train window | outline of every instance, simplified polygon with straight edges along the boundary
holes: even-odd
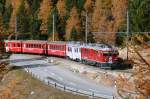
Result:
[[[55,49],[56,51],[58,48],[56,44]]]
[[[30,48],[32,48],[32,44],[30,44]]]
[[[13,45],[15,48],[15,43]]]
[[[54,48],[52,47],[54,46],[50,45],[50,49]]]
[[[56,46],[52,45],[52,49],[55,49],[55,47]]]
[[[107,52],[105,52],[104,51],[103,56],[111,56],[111,53]]]
[[[59,46],[59,50],[62,50],[62,46]]]
[[[75,48],[75,52],[77,53],[77,48]]]
[[[59,49],[58,48],[57,44],[55,47],[55,50]]]
[[[60,50],[60,46],[57,46],[57,50]]]
[[[18,47],[21,47],[21,44],[19,42]]]
[[[53,44],[53,49],[55,49],[55,46]]]

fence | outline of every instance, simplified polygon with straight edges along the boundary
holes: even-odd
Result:
[[[30,68],[25,68],[25,71],[30,74],[31,74],[31,76],[40,80],[44,82],[45,84],[49,86],[50,85],[55,88],[59,89],[66,92],[71,92],[71,93],[80,95],[87,96],[91,98],[102,99],[114,99],[114,96],[110,96],[102,94],[97,94],[94,92],[90,92],[86,91],[73,88],[72,88],[68,86],[62,85],[53,81],[47,80],[49,79],[44,79],[43,77],[43,79],[39,76],[38,76],[33,73],[31,73],[33,72],[28,69]],[[99,96],[100,95],[102,96]]]

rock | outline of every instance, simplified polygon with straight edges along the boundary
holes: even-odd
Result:
[[[32,90],[30,94],[32,95],[36,92],[33,91]]]

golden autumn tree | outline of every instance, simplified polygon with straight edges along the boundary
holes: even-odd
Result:
[[[92,19],[92,28],[93,32],[101,32],[101,33],[95,34],[95,38],[97,42],[113,43],[115,43],[115,39],[114,34],[107,34],[110,32],[113,32],[111,27],[112,27],[113,22],[113,18],[111,10],[112,4],[112,0],[96,0],[95,5],[95,6]],[[103,31],[104,33],[103,35],[102,33]],[[106,33],[107,31],[108,33]],[[110,37],[111,36],[113,37]]]
[[[93,12],[94,4],[94,0],[86,0],[86,1],[84,5],[84,9],[88,12],[90,13]]]
[[[17,16],[16,18],[17,14],[17,13],[22,1],[24,1],[25,2],[25,6],[27,10],[28,9],[28,5],[27,4],[25,0],[13,0],[9,1],[11,2],[13,10],[10,20],[9,26],[9,30],[10,32],[14,32],[15,30],[15,24],[17,20]]]
[[[113,29],[111,30],[116,31],[122,30],[120,29],[127,26],[125,26],[126,24],[126,15],[128,4],[128,0],[112,0],[112,9],[111,7],[113,18],[114,18]]]
[[[66,35],[65,36],[66,40],[70,40],[71,38],[72,32],[75,28],[76,29],[77,35],[77,37],[78,41],[80,37],[81,27],[79,16],[77,10],[75,6],[71,9],[70,14],[70,16],[68,20],[67,19],[66,30]]]
[[[39,14],[40,19],[42,20],[42,24],[41,25],[40,30],[45,33],[46,32],[47,34],[47,27],[49,14],[52,12],[52,6],[53,8],[51,0],[43,0],[40,6],[40,10],[38,16]]]
[[[57,6],[56,4],[58,11],[58,13],[60,17],[64,17],[66,15],[66,11],[65,0],[60,0],[57,2]]]

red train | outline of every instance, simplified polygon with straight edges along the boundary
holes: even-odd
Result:
[[[5,46],[6,52],[24,53],[42,54],[46,55],[55,56],[65,57],[74,60],[79,61],[83,62],[82,63],[95,65],[100,67],[101,68],[111,68],[117,63],[118,57],[119,54],[117,49],[114,47],[104,44],[86,44],[82,43],[82,44],[78,42],[53,42],[41,41],[29,40],[25,41],[17,40],[9,40],[5,41]]]

